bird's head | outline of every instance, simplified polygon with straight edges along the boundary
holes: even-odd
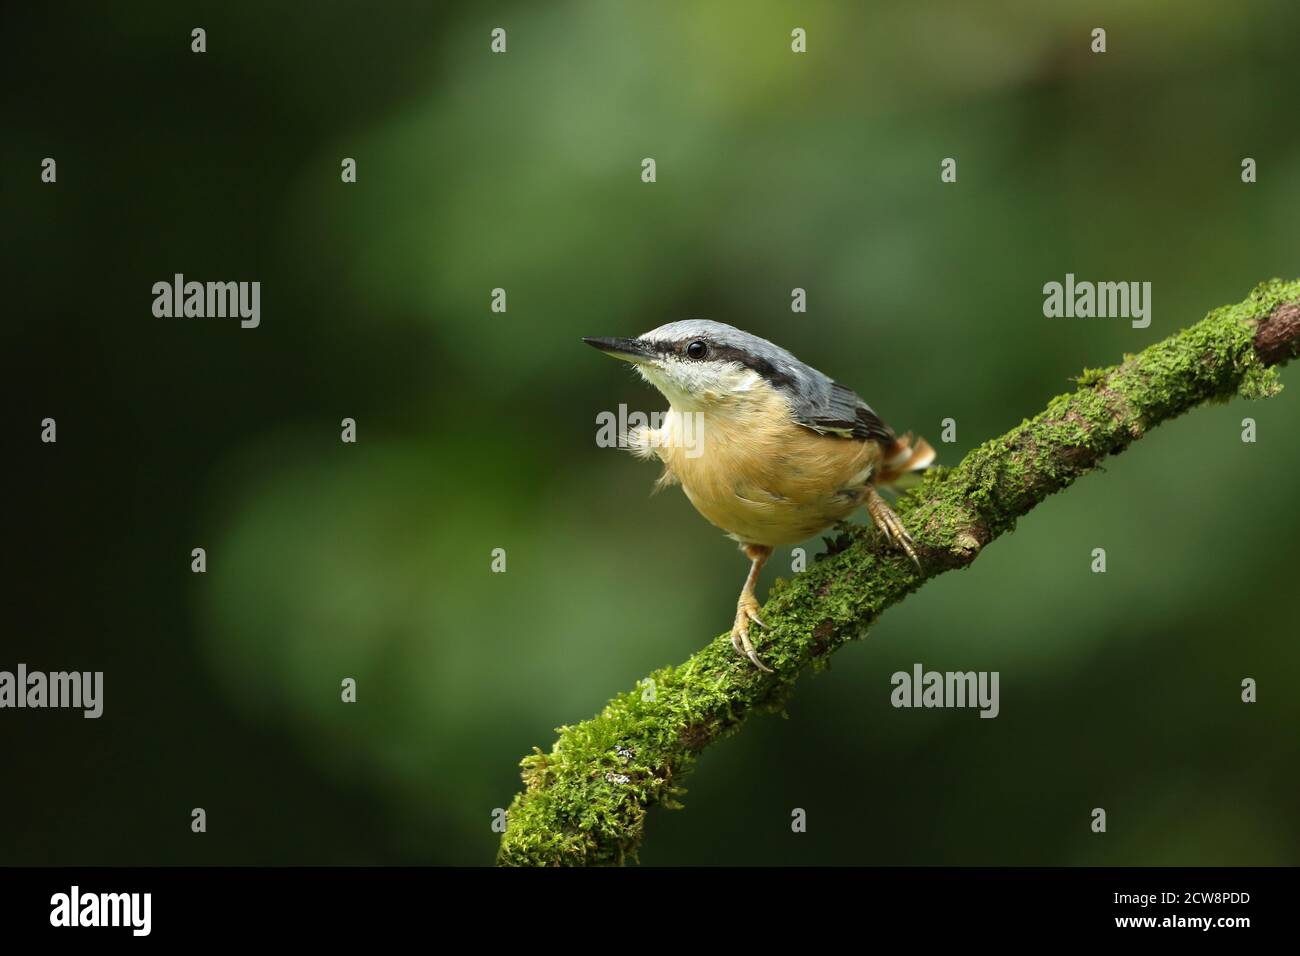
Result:
[[[636,338],[583,338],[586,343],[611,356],[632,364],[643,378],[655,386],[669,401],[673,408],[683,411],[709,411],[734,406],[768,387],[792,391],[798,388],[801,364],[789,353],[764,339],[725,324],[706,320],[684,320],[663,325]]]

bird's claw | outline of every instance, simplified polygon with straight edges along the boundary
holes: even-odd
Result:
[[[875,524],[890,543],[905,553],[919,572],[923,572],[922,566],[914,547],[913,539],[895,512],[877,494],[868,503],[868,510]]]
[[[758,656],[749,635],[750,621],[762,627],[766,626],[758,615],[759,602],[751,595],[743,595],[737,607],[736,617],[731,634],[732,644],[737,654],[746,658],[759,669],[768,673],[774,673],[771,669],[764,665]]]

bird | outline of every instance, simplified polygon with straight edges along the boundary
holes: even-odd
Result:
[[[911,534],[877,489],[932,466],[936,453],[925,440],[895,433],[859,395],[766,339],[724,323],[700,318],[667,323],[634,338],[584,337],[584,342],[609,356],[627,362],[668,400],[669,410],[622,436],[626,446],[643,458],[659,458],[665,468],[654,489],[678,483],[697,512],[737,542],[751,564],[738,600],[730,638],[736,653],[764,672],[772,673],[759,657],[750,634],[751,623],[764,628],[754,590],[762,567],[777,546],[799,543],[846,519],[862,504],[887,541],[921,568]]]

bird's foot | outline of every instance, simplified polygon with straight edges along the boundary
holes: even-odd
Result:
[[[760,626],[765,626],[758,615],[759,603],[752,593],[741,594],[731,635],[733,646],[737,654],[746,658],[762,671],[772,673],[771,669],[764,665],[757,655],[749,634],[751,620]]]
[[[913,540],[900,519],[879,494],[872,490],[868,497],[866,504],[873,521],[891,544],[905,552],[919,572],[923,570],[915,550]]]

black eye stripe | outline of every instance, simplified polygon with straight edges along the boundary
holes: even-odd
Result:
[[[754,371],[774,387],[793,391],[795,384],[794,378],[777,368],[765,359],[739,349],[727,347],[713,347],[712,358],[722,358],[737,363]]]
[[[795,392],[796,382],[793,376],[781,370],[765,359],[735,346],[722,345],[715,342],[706,342],[707,354],[704,358],[709,361],[728,361],[753,370],[773,386],[791,392]],[[646,343],[659,352],[668,355],[673,355],[690,360],[687,350],[692,343],[703,340],[693,338],[683,341],[674,342],[662,340]]]
[[[706,342],[708,349],[707,353],[703,358],[709,362],[734,362],[760,374],[768,383],[776,388],[792,393],[797,389],[795,379],[767,360],[748,351],[729,345],[721,345],[715,342]],[[682,342],[646,342],[650,347],[664,355],[676,355],[683,359],[691,359],[687,351],[692,343],[704,341],[698,338],[689,338]]]
[[[676,356],[682,358],[692,358],[689,352],[690,347],[697,342],[703,342],[706,347],[706,358],[717,358],[720,352],[720,347],[711,345],[704,340],[696,338],[686,340],[680,341],[668,341],[660,340],[647,343],[651,348],[662,354]]]

